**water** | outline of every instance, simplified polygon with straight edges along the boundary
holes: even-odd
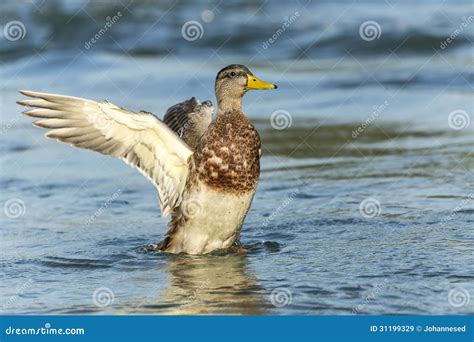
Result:
[[[270,2],[136,2],[113,5],[108,2],[59,1],[1,2],[2,23],[19,19],[28,31],[23,40],[0,42],[2,86],[1,201],[5,209],[1,221],[1,312],[24,314],[474,314],[473,297],[474,192],[473,51],[474,22],[470,22],[445,50],[439,46],[473,13],[472,2],[413,1],[366,1]],[[167,221],[160,216],[154,189],[141,175],[116,160],[44,139],[41,130],[31,127],[31,120],[19,114],[17,89],[32,89],[107,100],[133,110],[146,109],[160,116],[168,106],[191,96],[214,101],[213,82],[217,70],[229,63],[246,63],[260,78],[279,84],[278,91],[248,93],[243,108],[259,129],[263,141],[262,179],[242,232],[242,243],[251,250],[245,255],[174,256],[143,252],[143,247],[162,239]],[[199,20],[204,30],[201,40],[185,41],[180,33],[184,21]],[[361,22],[376,21],[381,27],[380,38],[365,42],[358,34]],[[119,11],[124,15],[88,50],[84,45],[104,26],[106,16],[114,16]],[[292,125],[282,130],[272,128],[270,117],[276,110],[289,112]],[[297,19],[264,50],[263,44],[298,11]],[[472,122],[448,120],[450,112]]]

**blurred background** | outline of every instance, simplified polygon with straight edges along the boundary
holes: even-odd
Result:
[[[1,271],[2,275],[0,308],[6,313],[239,314],[473,314],[474,142],[474,46],[474,6],[471,0],[235,1],[81,1],[3,1],[0,5],[1,141]],[[166,230],[166,219],[161,219],[154,189],[141,175],[116,160],[44,139],[16,103],[20,88],[110,101],[131,110],[148,110],[161,118],[167,107],[194,96],[215,101],[213,88],[216,71],[231,63],[245,64],[261,79],[278,84],[278,91],[247,93],[243,111],[254,121],[262,137],[262,179],[242,232],[242,243],[252,250],[248,255],[217,255],[193,258],[144,253],[142,247],[160,240]]]

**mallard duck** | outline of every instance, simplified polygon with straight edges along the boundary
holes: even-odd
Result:
[[[25,111],[25,115],[42,119],[32,123],[36,126],[50,129],[45,136],[79,147],[92,150],[122,159],[145,175],[157,189],[162,216],[172,215],[165,238],[156,248],[169,253],[206,254],[216,250],[232,248],[239,239],[240,231],[256,190],[260,172],[260,138],[255,127],[242,111],[242,98],[249,89],[277,89],[276,85],[259,80],[246,66],[234,64],[226,67],[218,72],[215,83],[215,91],[217,102],[217,115],[212,123],[205,114],[204,123],[198,120],[193,135],[201,135],[192,148],[175,133],[185,124],[171,125],[175,131],[151,113],[142,111],[135,113],[119,107],[107,101],[101,102],[75,97],[29,91],[19,91],[24,95],[34,99],[21,100],[18,104],[36,108]],[[175,122],[171,119],[184,113],[177,111],[173,115],[173,106],[168,112],[168,123]],[[208,113],[209,102],[202,108],[197,108]],[[208,127],[202,128],[208,120]],[[197,109],[191,105],[191,111]]]

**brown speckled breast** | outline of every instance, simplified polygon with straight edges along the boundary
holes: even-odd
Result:
[[[203,182],[209,186],[221,191],[238,193],[251,191],[255,189],[258,182],[260,171],[260,138],[257,131],[252,123],[243,113],[237,111],[218,115],[215,121],[213,122],[197,147],[194,156],[194,169],[196,178]]]

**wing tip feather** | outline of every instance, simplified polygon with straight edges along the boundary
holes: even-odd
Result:
[[[38,93],[39,95],[40,93],[28,90],[19,90],[19,94],[20,93],[23,95],[31,97],[38,97]]]

